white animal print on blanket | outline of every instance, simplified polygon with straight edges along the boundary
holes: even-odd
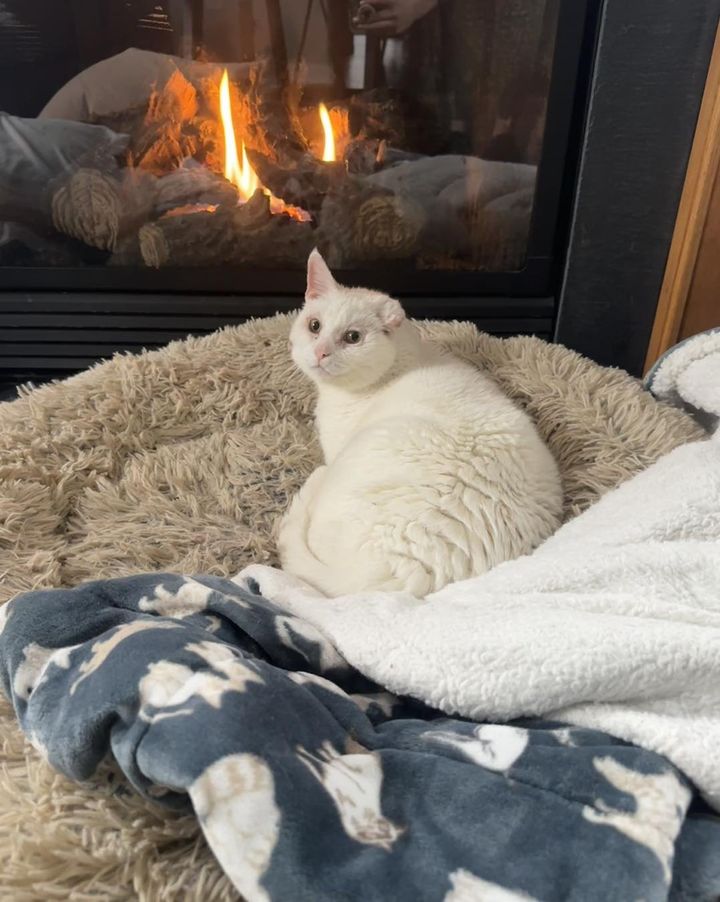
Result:
[[[180,707],[193,698],[200,698],[219,711],[225,692],[244,692],[249,683],[263,684],[263,678],[227,645],[205,641],[187,645],[186,650],[201,657],[212,669],[195,671],[190,667],[170,661],[162,660],[152,663],[139,685],[141,704],[140,717],[149,722],[155,722],[172,717],[186,716],[193,713],[192,707]],[[172,708],[173,710],[157,710],[150,712],[148,708],[161,709]]]
[[[592,823],[603,824],[618,830],[636,842],[647,846],[659,859],[662,865],[666,881],[670,883],[674,846],[690,800],[690,791],[673,772],[658,774],[645,774],[626,768],[612,757],[596,758],[593,765],[615,788],[634,797],[636,804],[635,811],[630,812],[608,808],[600,799],[596,804],[596,808],[585,806],[583,816]]]
[[[148,672],[141,680],[139,684],[139,694],[141,705],[139,715],[141,719],[150,722],[161,719],[165,716],[177,716],[181,714],[191,714],[191,708],[182,711],[167,712],[163,715],[151,714],[147,708],[161,709],[176,704],[175,700],[192,678],[194,674],[191,668],[171,661],[163,660],[152,663],[148,668]]]
[[[501,772],[507,771],[521,756],[528,743],[528,733],[524,730],[507,726],[490,724],[475,727],[470,735],[457,732],[441,731],[424,733],[424,739],[449,745],[459,750],[468,758],[476,764],[491,770]]]
[[[573,731],[568,727],[555,730],[553,734],[560,744],[569,748],[575,747],[575,742],[573,736]]]
[[[279,836],[281,815],[275,800],[273,775],[267,764],[259,757],[249,754],[236,754],[217,760],[190,786],[190,795],[208,841],[223,868],[247,902],[270,902],[270,896],[261,885],[261,879],[267,870]]]
[[[182,629],[182,624],[166,621],[144,620],[137,620],[112,629],[108,638],[99,640],[93,644],[91,657],[80,665],[79,670],[83,675],[74,682],[70,689],[70,694],[73,695],[81,683],[94,673],[98,671],[107,660],[110,654],[126,639],[136,634],[149,630],[159,630]]]
[[[205,610],[210,596],[213,590],[194,580],[189,579],[175,592],[168,591],[161,585],[156,587],[154,597],[143,597],[138,604],[139,610],[164,616],[181,617],[189,616]]]
[[[382,765],[379,756],[373,753],[341,755],[326,741],[318,755],[313,754],[302,747],[298,747],[298,757],[323,786],[335,803],[344,829],[349,836],[358,842],[379,847],[388,851],[404,831],[382,815],[381,809]]]
[[[25,647],[23,660],[16,670],[13,681],[13,691],[17,697],[27,701],[31,693],[42,679],[48,667],[51,662],[66,670],[70,665],[69,654],[76,646],[56,649],[44,647],[34,642]]]
[[[318,630],[306,621],[293,617],[277,616],[276,621],[276,628],[280,639],[283,644],[305,657],[305,653],[300,645],[295,640],[293,634],[306,641],[318,647],[319,665],[322,671],[326,672],[331,669],[345,667],[345,662],[327,638]]]
[[[0,634],[1,636],[7,623],[12,607],[12,603],[13,602],[9,601],[1,606],[0,607]]]
[[[535,902],[534,898],[524,893],[511,890],[484,880],[460,868],[451,875],[452,890],[444,897],[444,902]]]

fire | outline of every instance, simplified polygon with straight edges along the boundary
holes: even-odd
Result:
[[[248,160],[244,140],[242,143],[242,165],[240,173],[240,180],[239,187],[242,193],[245,198],[250,198],[260,186],[260,182],[258,176],[252,168]]]
[[[335,162],[336,158],[335,139],[331,120],[329,112],[324,103],[320,103],[319,108],[319,114],[323,128],[325,137],[324,151],[322,158],[324,162]]]
[[[248,201],[259,188],[270,198],[270,208],[273,213],[284,213],[300,221],[308,221],[312,218],[307,212],[299,208],[285,204],[283,200],[274,196],[262,183],[249,161],[244,140],[241,141],[241,151],[239,156],[233,120],[228,70],[224,69],[220,87],[220,110],[225,142],[225,177],[238,188],[241,203]]]
[[[233,122],[228,73],[226,68],[222,77],[220,92],[220,104],[225,143],[225,177],[238,188],[242,200],[246,202],[261,185],[258,177],[248,161],[244,140],[242,144],[241,161],[238,155],[238,149]]]

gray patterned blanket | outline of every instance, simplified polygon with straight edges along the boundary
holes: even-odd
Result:
[[[451,719],[412,700],[394,697],[353,670],[314,626],[226,578],[150,574],[19,596],[0,611],[0,657],[3,686],[28,737],[53,766],[75,780],[86,780],[111,753],[136,790],[171,806],[191,805],[218,860],[247,901],[308,902],[444,900],[450,902],[525,900],[707,900],[720,898],[720,825],[694,796],[686,779],[663,757],[594,731],[533,720],[501,725]]]

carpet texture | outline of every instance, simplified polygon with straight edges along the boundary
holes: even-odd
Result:
[[[0,603],[27,589],[57,586],[151,570],[232,575],[250,562],[275,563],[273,528],[279,513],[319,460],[311,422],[314,390],[291,366],[287,345],[290,317],[277,316],[134,357],[122,356],[65,381],[28,392],[20,400],[0,405]],[[236,899],[236,895],[206,847],[193,818],[166,813],[124,790],[110,764],[85,787],[54,774],[22,739],[6,701],[0,709],[0,897],[11,900],[188,900],[194,902]],[[434,324],[426,327],[428,334],[488,371],[534,418],[561,465],[568,517],[680,444],[704,434],[685,413],[656,403],[631,376],[595,365],[562,348],[530,338],[502,340],[480,334],[469,324]]]

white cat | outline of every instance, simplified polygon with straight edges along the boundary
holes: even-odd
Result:
[[[325,463],[310,476],[280,524],[278,545],[283,568],[331,597],[369,590],[405,590],[421,598],[451,582],[475,576],[501,562],[529,552],[556,529],[561,518],[562,496],[558,467],[528,416],[506,397],[492,380],[469,364],[425,340],[406,317],[399,302],[376,291],[339,286],[318,251],[313,251],[308,262],[306,302],[291,331],[292,357],[297,366],[318,385],[317,422]]]

